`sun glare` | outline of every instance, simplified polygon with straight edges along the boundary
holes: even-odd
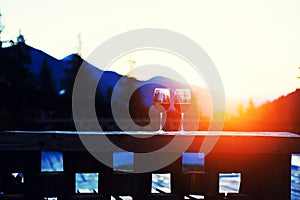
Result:
[[[182,58],[172,53],[161,50],[141,50],[137,51],[134,51],[127,54],[121,56],[113,61],[106,69],[110,71],[115,71],[120,74],[129,76],[134,77],[140,80],[148,80],[155,77],[162,76],[177,81],[193,85],[199,86],[203,88],[207,88],[205,81],[202,76],[201,72],[197,71],[192,65]],[[180,77],[177,80],[176,77]]]

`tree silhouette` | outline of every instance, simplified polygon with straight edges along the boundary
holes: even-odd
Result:
[[[29,47],[25,44],[18,44],[8,48],[4,48],[0,49],[0,88],[1,92],[0,105],[0,112],[5,113],[9,113],[11,121],[7,123],[13,124],[13,128],[16,129],[26,126],[28,122],[35,114],[35,98],[36,94],[35,87],[36,76],[30,72],[29,68],[31,61],[30,51]],[[5,127],[0,124],[0,128]]]
[[[244,106],[241,104],[239,104],[238,109],[238,115],[239,117],[243,117],[245,115]]]
[[[248,115],[252,115],[253,114],[255,110],[255,106],[253,101],[251,98],[249,101],[249,107],[247,109],[247,113]]]
[[[77,73],[80,67],[83,62],[83,59],[77,54],[72,54],[71,56],[71,60],[68,61],[71,67],[66,69],[65,70],[65,80],[64,78],[61,82],[61,87],[66,91],[66,95],[69,97],[73,96],[72,95],[73,87]]]
[[[12,110],[19,112],[24,109],[25,106],[30,106],[27,103],[34,84],[34,76],[29,70],[29,65],[31,61],[30,55],[28,49],[26,45],[16,45],[12,47],[3,49],[0,50],[0,68],[1,80],[0,87],[2,92],[1,105],[1,109],[5,109]]]
[[[42,63],[42,65],[39,77],[40,81],[40,88],[45,94],[49,94],[49,95],[54,93],[54,82],[52,78],[52,73],[47,61],[47,59],[44,59]]]

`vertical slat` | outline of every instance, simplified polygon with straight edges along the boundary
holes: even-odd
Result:
[[[173,173],[172,176],[172,183],[173,187],[172,188],[174,193],[179,194],[185,195],[194,194],[199,194],[204,195],[206,192],[207,178],[207,174],[204,172],[190,172],[186,173]]]
[[[135,155],[134,164],[134,169],[138,169],[138,171],[142,171],[145,170],[145,172],[139,174],[139,179],[147,181],[148,182],[141,182],[135,187],[140,188],[139,191],[144,191],[139,193],[142,196],[149,196],[150,192],[151,192],[152,180],[152,173],[169,173],[171,174],[171,191],[175,193],[178,192],[176,186],[177,182],[172,182],[174,180],[173,175],[174,174],[182,173],[182,158],[181,153],[175,152],[161,152],[157,155],[156,155],[155,159],[147,159],[149,160],[142,159],[137,159],[141,157],[141,156],[136,157],[136,153]],[[161,161],[168,160],[173,157],[175,158],[172,162],[168,163],[165,164],[167,165],[161,165]],[[153,171],[148,172],[149,168],[148,169],[148,165],[157,167],[158,168]]]
[[[241,172],[245,170],[242,160],[240,160],[243,155],[235,154],[213,154],[211,153],[205,157],[205,171],[207,174],[206,195],[210,196],[214,196],[219,194],[219,173],[224,173]]]
[[[151,174],[149,173],[124,173],[114,172],[111,177],[110,182],[109,193],[115,195],[127,195],[131,196],[142,197],[147,195],[150,194],[151,190]]]
[[[88,152],[87,151],[83,152],[63,152],[64,171],[67,173],[72,173],[75,177],[75,173],[97,173],[99,174],[98,179],[98,190],[99,194],[107,195],[109,194],[109,190],[111,186],[111,180],[113,170],[111,167],[107,166],[100,161],[98,160],[92,155]],[[111,151],[106,153],[101,153],[101,155],[105,156],[111,166],[112,166],[112,155]]]
[[[39,151],[0,151],[0,191],[5,193],[8,194],[19,194],[24,192],[24,185],[18,177],[16,178],[12,176],[12,173],[35,173],[40,171],[41,165],[41,155]]]
[[[290,165],[291,159],[290,155],[286,154],[261,154],[256,156],[256,157],[252,164],[247,167],[244,174],[242,174],[242,178],[241,193],[252,194],[255,198],[260,200],[267,199],[281,200],[282,199],[290,199],[291,181],[291,169]]]

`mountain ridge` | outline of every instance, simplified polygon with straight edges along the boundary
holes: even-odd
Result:
[[[120,108],[128,108],[135,119],[142,119],[149,120],[149,110],[152,105],[154,87],[163,87],[170,88],[172,92],[177,88],[190,88],[194,94],[196,107],[190,110],[200,113],[201,123],[201,130],[205,130],[210,122],[209,116],[212,116],[213,106],[211,102],[211,95],[209,90],[196,86],[186,85],[162,76],[152,78],[148,80],[139,80],[133,77],[119,74],[113,71],[103,71],[84,60],[76,54],[71,54],[59,60],[40,50],[25,44],[17,44],[10,47],[0,49],[1,56],[0,63],[0,85],[2,92],[6,95],[1,98],[0,111],[0,118],[5,119],[0,125],[0,130],[7,129],[3,127],[10,127],[14,129],[30,128],[34,127],[33,123],[46,120],[47,123],[59,118],[72,119],[72,95],[73,85],[79,68],[82,67],[87,84],[85,89],[89,89],[90,84],[97,84],[96,95],[89,97],[96,101],[97,112],[100,111],[99,118],[105,120],[112,119],[111,106],[116,104]],[[300,110],[299,106],[300,98],[300,89],[296,89],[295,91],[271,101],[262,104],[258,106],[250,105],[236,116],[232,116],[230,119],[226,118],[224,130],[269,131],[288,131],[300,133]],[[168,112],[171,118],[178,120],[179,114],[172,105]],[[189,111],[185,118],[190,119],[200,115],[194,115]],[[54,127],[59,130],[72,129],[72,126],[62,128],[56,124]],[[132,95],[129,101],[125,98],[129,95]],[[172,121],[169,126],[172,130]],[[116,126],[113,123],[112,129]],[[48,129],[54,126],[49,125]],[[61,90],[66,92],[60,93]],[[113,93],[116,95],[112,98]],[[130,90],[133,94],[129,94]],[[10,122],[6,122],[9,118]],[[18,122],[19,117],[21,122]],[[141,123],[144,125],[148,123]]]

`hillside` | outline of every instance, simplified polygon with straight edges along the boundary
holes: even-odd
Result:
[[[293,92],[292,92],[285,96],[282,96],[275,100],[270,102],[265,103],[256,108],[248,108],[244,114],[237,117],[231,120],[231,125],[232,129],[240,130],[255,131],[288,131],[298,133],[300,133],[300,89],[297,89]]]
[[[48,130],[75,130],[72,109],[72,94],[74,81],[80,66],[84,74],[84,86],[81,97],[75,100],[80,102],[89,97],[95,104],[95,108],[99,122],[105,130],[120,130],[113,117],[112,105],[117,111],[118,117],[126,121],[133,119],[136,124],[143,127],[149,125],[151,112],[157,117],[159,113],[151,111],[154,87],[166,87],[173,91],[177,88],[191,88],[193,92],[193,106],[185,115],[185,128],[192,130],[199,129],[204,130],[208,128],[212,112],[211,97],[208,90],[194,86],[184,85],[176,81],[160,76],[145,81],[141,81],[131,77],[123,76],[111,71],[103,71],[85,61],[78,55],[72,54],[61,60],[55,58],[42,51],[24,44],[19,44],[0,49],[0,88],[3,95],[0,101],[0,130],[12,129],[17,130],[23,129]],[[226,119],[224,130],[251,131],[288,131],[300,133],[300,88],[295,91],[271,102],[267,102],[258,107],[250,107],[239,115]],[[171,106],[167,113],[166,130],[177,130],[180,122],[180,114],[175,109],[171,101]],[[88,96],[84,94],[96,85],[95,94]],[[82,113],[86,113],[86,107],[83,102],[80,107]],[[200,119],[200,125],[192,123]],[[90,120],[88,115],[84,116],[85,120]],[[130,118],[124,111],[129,111]],[[131,126],[126,127],[131,131]],[[156,126],[151,128],[156,129]]]
[[[0,124],[0,129],[62,129],[71,130],[75,128],[72,122],[72,93],[74,81],[78,70],[80,66],[84,74],[84,85],[82,98],[92,98],[95,102],[96,109],[99,122],[109,129],[119,129],[114,122],[111,107],[112,105],[117,106],[121,109],[128,109],[133,119],[141,122],[140,125],[147,125],[150,119],[149,110],[152,105],[153,93],[155,87],[167,87],[174,91],[177,88],[184,88],[189,86],[183,85],[173,80],[162,77],[155,77],[146,81],[141,81],[131,77],[123,76],[111,71],[103,71],[83,60],[77,54],[72,54],[61,60],[59,60],[37,49],[24,44],[17,44],[7,48],[0,49],[0,87],[5,96],[0,99],[0,118],[4,120]],[[91,88],[96,84],[97,86],[96,93],[90,96],[85,96],[83,93]],[[168,116],[179,118],[179,113],[171,106]],[[125,99],[129,91],[135,91],[129,101]],[[210,95],[202,96],[200,103],[204,105],[207,100],[203,100]],[[197,93],[205,93],[203,89],[197,87]],[[186,119],[194,116],[187,113]],[[199,108],[198,102],[195,102],[196,110]],[[81,112],[85,112],[85,108],[83,104]],[[205,108],[203,111],[210,113],[209,109]],[[115,94],[113,99],[112,97],[113,92]],[[79,98],[75,101],[81,101]]]

